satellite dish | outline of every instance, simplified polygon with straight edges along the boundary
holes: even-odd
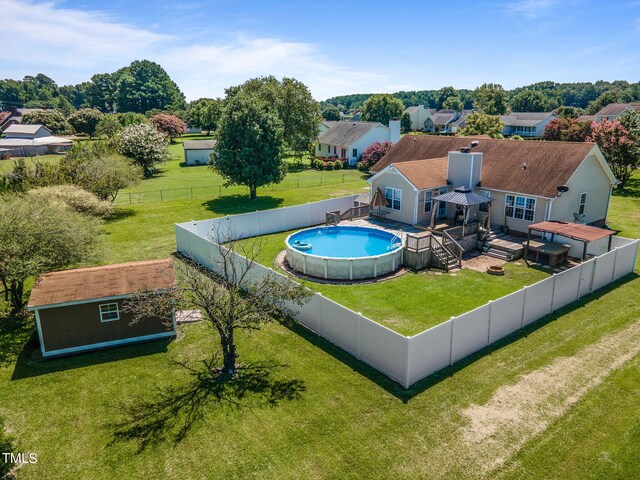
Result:
[[[473,140],[471,143],[471,147],[473,148],[478,146],[480,142],[477,140]]]
[[[569,187],[565,185],[560,185],[556,187],[558,192],[561,193],[565,193],[569,191]]]

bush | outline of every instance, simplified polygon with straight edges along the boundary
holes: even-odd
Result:
[[[186,125],[178,116],[161,113],[151,117],[149,120],[159,131],[167,136],[173,143],[173,139],[186,133],[187,129]]]
[[[144,177],[148,178],[157,171],[157,166],[162,163],[166,163],[170,158],[166,137],[156,129],[153,125],[147,124],[135,124],[127,127],[117,135],[115,143],[118,151],[123,155],[132,159],[134,163],[142,168]]]
[[[72,126],[76,133],[89,135],[90,139],[96,132],[97,127],[104,114],[97,110],[98,109],[84,108],[75,112],[68,117],[68,123]]]
[[[335,165],[333,161],[327,161],[324,166],[325,170],[333,170]]]
[[[86,214],[97,217],[106,217],[111,213],[112,209],[110,205],[107,201],[101,200],[94,194],[75,185],[58,185],[29,190],[27,194],[34,197],[42,199],[44,201],[64,205],[74,210],[79,213]]]
[[[362,161],[358,161],[356,165],[357,165],[357,169],[364,172],[369,170],[366,166]]]
[[[343,168],[344,164],[344,162],[340,160],[337,160],[334,165],[334,170],[341,170]]]
[[[384,142],[374,142],[366,148],[362,154],[360,162],[364,164],[365,170],[369,170],[374,165],[389,151],[393,144],[388,141]]]

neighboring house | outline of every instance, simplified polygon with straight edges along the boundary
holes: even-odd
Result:
[[[44,110],[45,109],[33,108],[21,108],[11,107],[8,111],[0,112],[0,132],[4,132],[9,126],[22,123],[22,117],[27,114],[32,112]]]
[[[385,210],[386,218],[409,224],[428,224],[435,204],[432,199],[458,187],[464,187],[492,199],[490,222],[494,228],[506,226],[512,231],[526,233],[528,225],[546,220],[554,220],[601,225],[605,223],[612,188],[617,182],[598,147],[594,143],[550,142],[516,142],[508,140],[481,139],[478,146],[467,153],[461,152],[461,148],[468,147],[472,139],[466,137],[405,136],[371,169],[375,174],[368,181],[371,186],[371,195],[379,187],[384,193],[389,205]],[[450,219],[454,216],[455,205],[439,203],[435,218]],[[558,186],[568,186],[568,191],[559,194]],[[478,208],[470,213],[477,217],[482,210]]]
[[[395,143],[400,139],[400,120],[392,120],[387,127],[378,122],[362,122],[342,121],[338,122],[319,136],[315,149],[316,157],[327,159],[337,159],[348,161],[349,165],[355,165],[366,148],[373,143],[388,141]]]
[[[198,140],[188,141],[183,141],[184,157],[185,164],[193,166],[194,165],[204,165],[208,163],[210,159],[210,155],[213,153],[215,145],[215,140]]]
[[[616,103],[608,105],[595,114],[594,119],[598,123],[604,120],[612,121],[618,119],[623,112],[627,110],[633,110],[640,113],[640,103]]]
[[[518,135],[524,137],[540,137],[543,135],[546,125],[558,117],[551,112],[512,112],[508,115],[504,115],[500,116],[500,120],[504,123],[504,127],[501,133],[506,136]]]
[[[425,123],[432,113],[435,113],[435,110],[430,110],[425,108],[424,105],[419,105],[417,106],[411,106],[406,108],[403,113],[409,114],[411,121],[411,130],[416,131],[423,131],[425,128]]]
[[[5,137],[0,139],[0,148],[9,150],[21,153],[14,153],[14,155],[21,156],[36,156],[46,154],[63,153],[72,147],[72,140],[62,137],[53,136],[50,130],[42,125],[27,125],[15,124],[9,126],[5,131]]]
[[[349,121],[355,122],[359,122],[362,121],[362,116],[361,112],[355,112],[349,119]]]
[[[320,135],[327,131],[338,123],[338,121],[334,121],[324,120],[320,123],[319,129],[319,133]]]
[[[134,293],[141,290],[166,291],[173,288],[175,283],[172,260],[164,259],[77,269],[47,273],[40,276],[33,287],[27,308],[35,313],[36,325],[43,357],[71,354],[83,351],[175,336],[176,332],[175,320],[169,324],[160,318],[152,317],[133,322],[132,314],[123,308],[125,302]]]
[[[463,128],[467,116],[473,111],[465,110],[461,112],[449,109],[441,109],[432,114],[431,111],[429,117],[425,122],[425,126],[424,130],[429,132],[446,133],[455,133],[458,128]]]

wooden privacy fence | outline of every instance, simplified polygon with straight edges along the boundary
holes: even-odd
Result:
[[[638,241],[614,236],[612,244],[613,250],[539,282],[477,308],[411,337],[402,335],[317,293],[303,307],[296,307],[298,321],[306,327],[406,387],[492,344],[508,335],[581,298],[633,272],[637,257]],[[213,238],[222,242],[322,224],[328,211],[345,210],[353,205],[355,195],[301,205],[195,222],[175,224],[177,252],[190,256],[206,267],[216,270],[220,264],[220,247]],[[282,275],[269,268],[254,264],[248,278],[256,280],[267,275]],[[248,259],[235,254],[237,261],[246,263]]]

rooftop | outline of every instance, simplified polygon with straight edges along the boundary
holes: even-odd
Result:
[[[632,109],[639,113],[640,113],[640,103],[613,103],[608,105],[599,111],[596,115],[601,116],[617,116],[621,114],[628,108]]]
[[[337,123],[319,136],[319,142],[325,144],[347,147],[351,145],[368,132],[379,127],[384,127],[380,122],[364,122],[342,121]]]
[[[187,140],[183,142],[183,146],[184,150],[209,150],[215,148],[215,140]]]
[[[570,238],[587,242],[591,242],[609,236],[615,235],[615,231],[582,224],[556,221],[546,221],[528,225],[529,230],[534,230],[544,232],[558,234]]]
[[[42,125],[38,124],[33,125],[31,124],[12,124],[5,130],[5,134],[9,135],[12,134],[34,134],[42,128],[47,128]]]
[[[128,295],[143,289],[162,290],[173,288],[175,282],[172,259],[163,259],[76,269],[46,273],[40,276],[33,287],[29,301],[28,307],[37,307],[110,297]]]
[[[549,117],[555,115],[551,112],[512,112],[508,115],[504,115],[500,116],[500,120],[508,126],[533,126],[545,120]]]

